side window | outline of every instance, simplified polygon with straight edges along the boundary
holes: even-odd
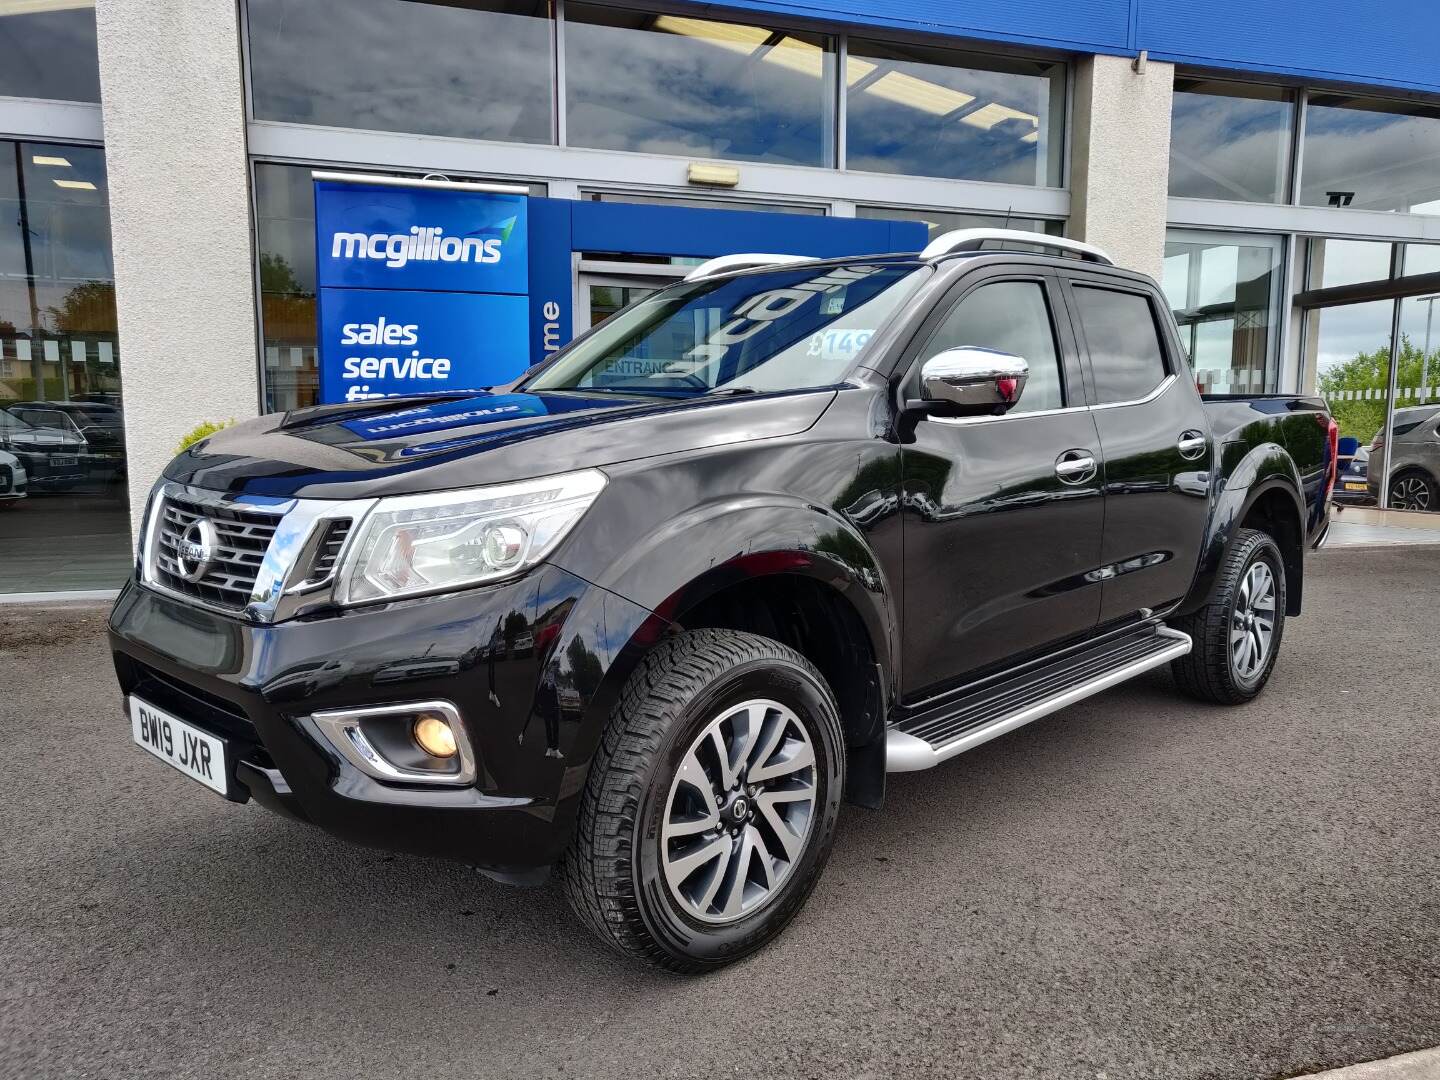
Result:
[[[944,350],[964,346],[983,347],[1022,357],[1031,369],[1024,389],[1009,415],[1060,408],[1064,405],[1059,356],[1043,285],[1037,282],[1010,281],[985,284],[967,294],[951,311],[921,351],[922,360]]]
[[[1124,402],[1144,398],[1166,377],[1166,365],[1151,302],[1142,294],[1076,285],[1072,289],[1089,353],[1098,403]]]

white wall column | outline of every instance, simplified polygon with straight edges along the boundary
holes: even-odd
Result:
[[[98,0],[96,13],[130,489],[132,530],[142,510],[144,496],[171,456],[180,437],[204,420],[244,419],[258,414],[257,330],[245,116],[236,0]]]
[[[1073,120],[1070,236],[1101,246],[1121,265],[1159,278],[1162,272],[1168,191],[1168,168],[1174,65],[1147,60],[1138,73],[1133,58],[1112,56],[1082,57],[1076,66]]]

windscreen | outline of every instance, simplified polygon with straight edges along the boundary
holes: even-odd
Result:
[[[571,389],[662,396],[692,396],[721,392],[763,392],[831,386],[841,382],[885,319],[915,290],[926,271],[911,264],[859,263],[839,266],[793,268],[680,284],[657,293],[613,317],[524,386],[527,391]]]

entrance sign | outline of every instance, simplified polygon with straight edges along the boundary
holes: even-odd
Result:
[[[510,380],[529,366],[529,203],[524,188],[455,184],[407,186],[317,172],[315,186],[321,382],[321,401],[334,402],[442,390],[480,389]]]

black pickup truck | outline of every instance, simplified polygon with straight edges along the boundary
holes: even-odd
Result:
[[[1301,612],[1305,552],[1324,540],[1337,430],[1319,399],[1289,396],[1201,399],[1157,285],[1073,241],[969,231],[940,238],[922,253],[827,261],[728,256],[613,316],[508,388],[318,407],[262,417],[216,434],[173,460],[145,507],[136,571],[110,617],[112,650],[135,742],[228,800],[257,803],[364,844],[465,861],[501,878],[533,883],[556,870],[578,915],[609,944],[677,971],[705,970],[756,950],[796,915],[826,862],[842,800],[878,808],[888,773],[924,769],[1140,673],[1169,663],[1180,691],[1224,705],[1254,698],[1274,667],[1286,618]]]

